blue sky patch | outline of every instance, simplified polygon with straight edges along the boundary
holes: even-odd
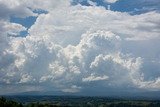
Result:
[[[159,12],[160,10],[160,1],[158,0],[120,0],[114,3],[108,3],[103,0],[92,0],[90,1],[96,2],[97,6],[103,6],[107,9],[109,4],[110,6],[111,4],[111,8],[110,8],[112,11],[127,12],[133,15],[138,14],[146,13],[147,12],[151,11],[155,11]],[[89,6],[89,2],[88,4],[87,0],[73,0],[72,4],[75,5],[79,4],[87,6]]]

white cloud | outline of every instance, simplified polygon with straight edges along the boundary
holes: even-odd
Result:
[[[6,16],[2,17],[0,23],[0,64],[0,84],[17,84],[30,85],[39,84],[42,89],[46,89],[46,84],[64,92],[78,92],[86,88],[86,84],[89,86],[93,84],[98,84],[97,87],[102,87],[106,89],[115,86],[119,88],[126,87],[131,87],[147,89],[159,89],[159,79],[153,75],[153,80],[146,79],[144,78],[146,72],[142,70],[144,61],[143,56],[145,52],[140,56],[134,54],[133,52],[129,51],[124,52],[122,45],[126,43],[127,44],[125,48],[130,48],[127,43],[141,40],[141,42],[152,39],[159,39],[159,25],[160,14],[155,12],[151,12],[144,14],[132,16],[126,13],[116,12],[108,10],[102,7],[88,6],[89,7],[78,5],[74,6],[70,6],[68,0],[63,1],[49,0],[38,2],[35,0],[24,0],[15,2],[11,0],[11,7],[9,8],[9,3],[0,1],[1,4],[6,5],[9,11]],[[34,25],[29,30],[29,35],[26,37],[13,37],[19,34],[19,32],[27,29],[18,24],[10,23],[7,18],[3,23],[4,17],[9,17],[10,13],[14,13],[10,8],[14,10],[17,16],[22,16],[24,17],[33,15],[31,10],[41,8],[47,10],[49,13],[39,15]],[[16,8],[23,7],[25,11],[29,11],[31,12],[22,14],[15,11]],[[12,34],[12,36],[7,36],[7,34]],[[28,10],[28,6],[32,8]],[[134,44],[135,48],[138,44]],[[34,90],[36,88],[30,88]]]
[[[0,19],[0,26],[1,24],[0,31],[0,35],[5,36],[9,35],[10,36],[15,36],[19,35],[19,32],[27,30],[26,29],[26,28],[19,24],[14,23],[10,23],[6,21],[1,21]]]
[[[118,1],[119,0],[104,0],[105,2],[110,3],[114,3]]]
[[[92,6],[96,6],[98,4],[96,2],[89,0],[86,1]]]
[[[91,74],[89,77],[83,78],[82,79],[83,82],[87,82],[98,81],[107,80],[109,77],[105,75],[103,76],[95,76],[95,74]]]
[[[26,83],[30,81],[32,81],[32,77],[31,76],[27,74],[23,74],[19,82],[20,83]]]

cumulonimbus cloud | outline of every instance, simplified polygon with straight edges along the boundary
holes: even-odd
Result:
[[[55,4],[47,7],[43,4],[42,8],[39,1],[36,6],[33,0],[28,2],[24,0],[21,2],[17,0],[17,2],[24,6],[31,6],[32,9],[40,8],[47,10],[48,14],[40,14],[35,22],[28,31],[29,34],[25,37],[7,36],[7,31],[11,34],[16,33],[16,34],[23,30],[27,30],[24,27],[18,24],[13,24],[6,20],[7,26],[2,21],[2,29],[0,27],[1,35],[0,58],[0,78],[0,84],[9,85],[18,85],[30,86],[38,84],[41,90],[46,89],[47,86],[51,86],[54,88],[64,92],[78,92],[83,90],[91,84],[98,84],[97,87],[110,88],[115,86],[120,88],[125,86],[129,88],[132,87],[146,89],[159,89],[159,77],[155,77],[151,80],[145,78],[145,71],[142,71],[144,60],[141,56],[135,56],[130,52],[124,52],[122,45],[127,42],[142,41],[159,38],[159,24],[160,14],[155,12],[151,12],[139,15],[132,16],[127,13],[115,12],[102,7],[90,6],[83,6],[79,5],[73,6],[69,5],[69,1],[63,1],[47,0],[44,4]],[[30,87],[34,90],[36,88]]]

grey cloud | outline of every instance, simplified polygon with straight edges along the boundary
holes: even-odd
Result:
[[[35,14],[28,8],[26,6],[20,5],[20,1],[19,4],[17,0],[17,4],[13,1],[12,0],[8,1],[2,1],[4,0],[0,1],[0,18],[1,20],[5,20],[10,18],[10,16],[21,17],[33,16],[37,15]]]

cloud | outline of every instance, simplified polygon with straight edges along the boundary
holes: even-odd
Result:
[[[119,0],[104,0],[105,2],[110,3],[114,3],[118,1]]]
[[[150,79],[147,73],[152,71],[146,71],[145,66],[147,59],[145,51],[140,53],[140,48],[138,43],[143,43],[147,41],[151,42],[151,40],[159,39],[159,25],[160,14],[156,12],[149,12],[144,14],[131,16],[131,15],[127,13],[115,12],[102,7],[77,5],[73,6],[69,4],[69,1],[65,0],[56,1],[56,0],[37,1],[33,0],[29,1],[25,0],[21,1],[17,0],[16,2],[12,1],[11,4],[12,9],[23,6],[24,10],[29,6],[29,11],[32,13],[32,10],[41,8],[49,12],[46,14],[40,14],[35,22],[28,31],[29,34],[25,37],[16,36],[22,31],[27,29],[22,26],[14,23],[10,23],[8,19],[4,19],[10,15],[4,15],[0,21],[1,26],[0,29],[0,56],[0,84],[9,85],[14,88],[13,85],[20,87],[17,89],[23,89],[18,85],[22,85],[30,90],[37,90],[34,86],[38,85],[41,90],[47,90],[51,91],[55,89],[65,92],[71,92],[73,93],[82,91],[93,85],[95,86],[93,90],[99,89],[100,88],[104,90],[113,88],[120,89],[125,87],[130,88],[153,90],[159,90],[159,76],[152,75],[152,79]],[[24,16],[22,17],[32,16],[33,14],[25,13],[25,15],[15,12],[17,16]],[[134,51],[131,47],[139,47],[139,50]],[[1,4],[8,5],[6,1]],[[15,13],[11,11],[6,14]],[[133,41],[133,46],[130,45]],[[153,57],[151,53],[150,57]],[[29,86],[33,86],[30,89]],[[153,51],[153,53],[157,51]]]
[[[30,81],[32,81],[32,77],[31,76],[27,74],[23,74],[21,77],[20,81],[18,82],[21,83],[26,83]]]
[[[129,40],[145,40],[154,38],[159,37],[159,20],[158,20],[160,16],[159,13],[153,12],[151,12],[144,14],[132,16],[126,13],[115,12],[104,9],[106,8],[100,7],[91,7],[79,6],[80,5],[73,7],[69,8],[65,7],[70,10],[66,11],[65,10],[67,9],[60,9],[56,11],[51,11],[49,14],[45,15],[40,15],[37,20],[37,24],[36,22],[34,26],[30,27],[32,28],[28,31],[34,35],[36,35],[37,29],[41,29],[39,31],[41,35],[45,35],[46,34],[50,35],[54,33],[55,35],[51,38],[54,38],[57,42],[61,41],[61,43],[67,44],[67,42],[73,43],[77,43],[80,38],[76,39],[77,35],[80,35],[86,31],[86,29],[97,29],[98,31],[98,28],[105,29],[114,33],[118,35],[123,35],[123,38]],[[71,36],[65,36],[65,35],[62,31],[69,32],[74,31],[69,35]],[[80,31],[76,31],[73,27],[74,26]],[[47,21],[41,21],[44,17]],[[54,21],[52,18],[52,15],[57,17],[54,17]],[[52,20],[52,25],[48,23],[51,23],[49,20]],[[41,22],[44,26],[42,27],[40,26]],[[63,22],[63,25],[59,24]],[[59,13],[63,13],[64,14],[59,14]],[[56,35],[60,35],[61,36],[56,36]]]
[[[86,1],[92,6],[96,6],[98,4],[96,2],[89,0]]]
[[[89,77],[83,78],[82,79],[83,82],[87,82],[98,81],[107,80],[109,77],[105,75],[103,76],[95,76],[95,74],[91,74]]]
[[[64,92],[68,92],[71,93],[80,92],[78,91],[82,88],[80,87],[75,86],[77,85],[72,85],[71,88],[61,90]]]
[[[4,0],[0,0],[0,19],[5,20],[10,18],[10,16],[20,17],[35,16],[37,15],[31,11],[24,3],[24,0],[20,1],[21,0],[15,0],[17,1],[11,0],[6,1]]]

